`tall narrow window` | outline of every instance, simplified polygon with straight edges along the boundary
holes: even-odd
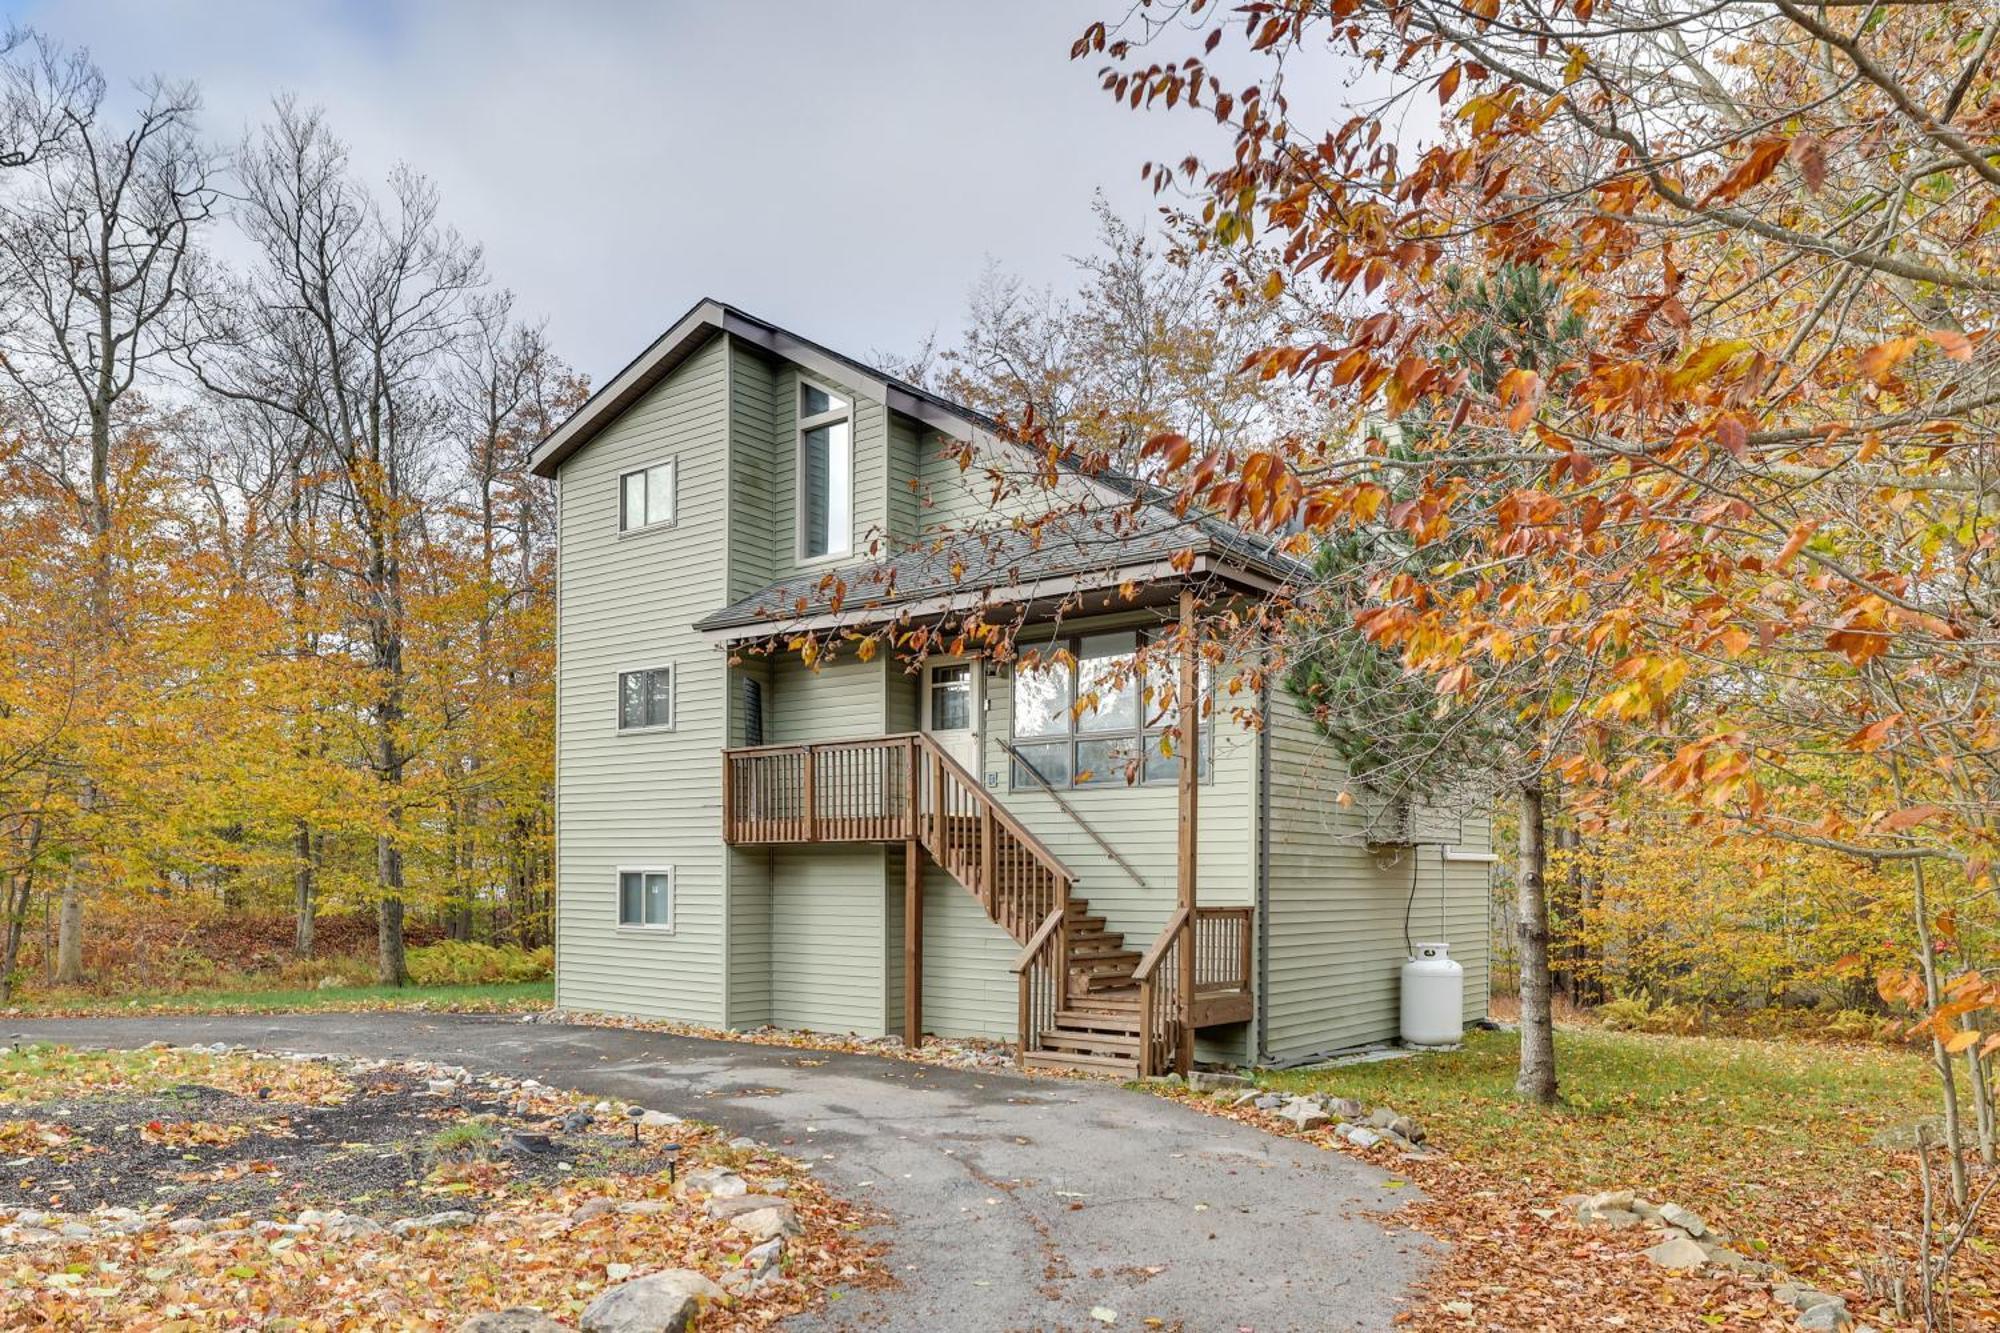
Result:
[[[619,871],[619,925],[636,926],[672,929],[673,872],[670,868],[623,870]]]
[[[620,531],[630,531],[674,522],[676,500],[676,468],[673,460],[623,474],[620,485]]]
[[[762,682],[749,676],[742,679],[742,708],[743,744],[747,747],[758,747],[764,745],[764,700]]]
[[[850,400],[814,384],[801,381],[799,397],[798,472],[799,556],[808,560],[848,554],[851,545],[852,447],[852,413]]]
[[[673,724],[673,672],[670,666],[622,673],[619,677],[618,728],[623,731],[657,728],[670,728]]]

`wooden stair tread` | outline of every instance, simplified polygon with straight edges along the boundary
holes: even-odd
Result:
[[[1041,1039],[1044,1048],[1052,1048],[1071,1053],[1136,1054],[1139,1041],[1137,1034],[1126,1034],[1072,1031],[1061,1027],[1043,1033]]]
[[[1032,1067],[1075,1070],[1093,1072],[1131,1073],[1136,1071],[1138,1064],[1135,1056],[1092,1055],[1038,1050],[1027,1052],[1023,1063]]]

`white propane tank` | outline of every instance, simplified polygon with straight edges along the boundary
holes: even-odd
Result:
[[[1401,969],[1401,1036],[1404,1043],[1418,1045],[1452,1045],[1461,1041],[1463,1033],[1463,967],[1449,958],[1447,943],[1416,943],[1415,954]]]

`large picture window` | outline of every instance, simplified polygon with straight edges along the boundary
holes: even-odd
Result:
[[[670,460],[643,469],[623,474],[620,480],[620,532],[670,524],[674,521],[676,505],[676,464]]]
[[[1170,646],[1161,645],[1148,654],[1143,673],[1137,664],[1143,636],[1137,631],[1121,631],[1057,641],[1041,648],[1042,662],[1034,667],[1017,667],[1013,674],[1011,790],[1033,790],[1045,784],[1054,788],[1172,784],[1179,779],[1179,756],[1167,753],[1166,734],[1177,719],[1167,711],[1178,670]],[[1212,777],[1213,716],[1202,725],[1199,777],[1205,782]],[[1213,692],[1205,664],[1200,684],[1205,699]]]
[[[808,560],[844,555],[850,551],[852,526],[852,405],[849,399],[804,380],[799,386],[798,477],[799,557]]]
[[[669,867],[638,869],[620,869],[619,874],[618,920],[621,927],[648,927],[671,931],[673,927],[673,870]]]
[[[673,694],[673,671],[670,666],[620,673],[618,685],[618,728],[622,731],[671,728],[674,723]]]

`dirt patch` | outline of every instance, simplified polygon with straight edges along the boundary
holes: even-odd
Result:
[[[826,1192],[805,1164],[664,1110],[594,1101],[537,1084],[419,1063],[262,1056],[221,1047],[91,1053],[44,1046],[6,1056],[0,1137],[0,1327],[211,1327],[253,1309],[266,1327],[450,1327],[473,1313],[526,1304],[571,1321],[609,1286],[665,1268],[694,1269],[724,1287],[702,1328],[759,1328],[838,1292],[885,1281],[876,1248],[857,1237],[875,1218]],[[716,1192],[774,1198],[784,1219],[776,1231],[749,1232],[715,1203]]]
[[[66,1137],[60,1155],[27,1153],[7,1159],[7,1176],[0,1180],[0,1205],[67,1211],[174,1204],[178,1211],[203,1214],[272,1213],[331,1206],[378,1219],[431,1211],[455,1199],[524,1197],[563,1181],[610,1174],[649,1174],[667,1170],[666,1138],[653,1130],[635,1147],[628,1135],[603,1132],[609,1126],[576,1122],[568,1133],[556,1108],[462,1084],[442,1096],[415,1074],[387,1069],[367,1075],[347,1100],[328,1106],[243,1095],[197,1083],[181,1083],[155,1096],[110,1095],[15,1105],[0,1109],[0,1145],[10,1141],[4,1126],[15,1121],[55,1127]],[[449,1141],[454,1130],[469,1124],[479,1132]]]

